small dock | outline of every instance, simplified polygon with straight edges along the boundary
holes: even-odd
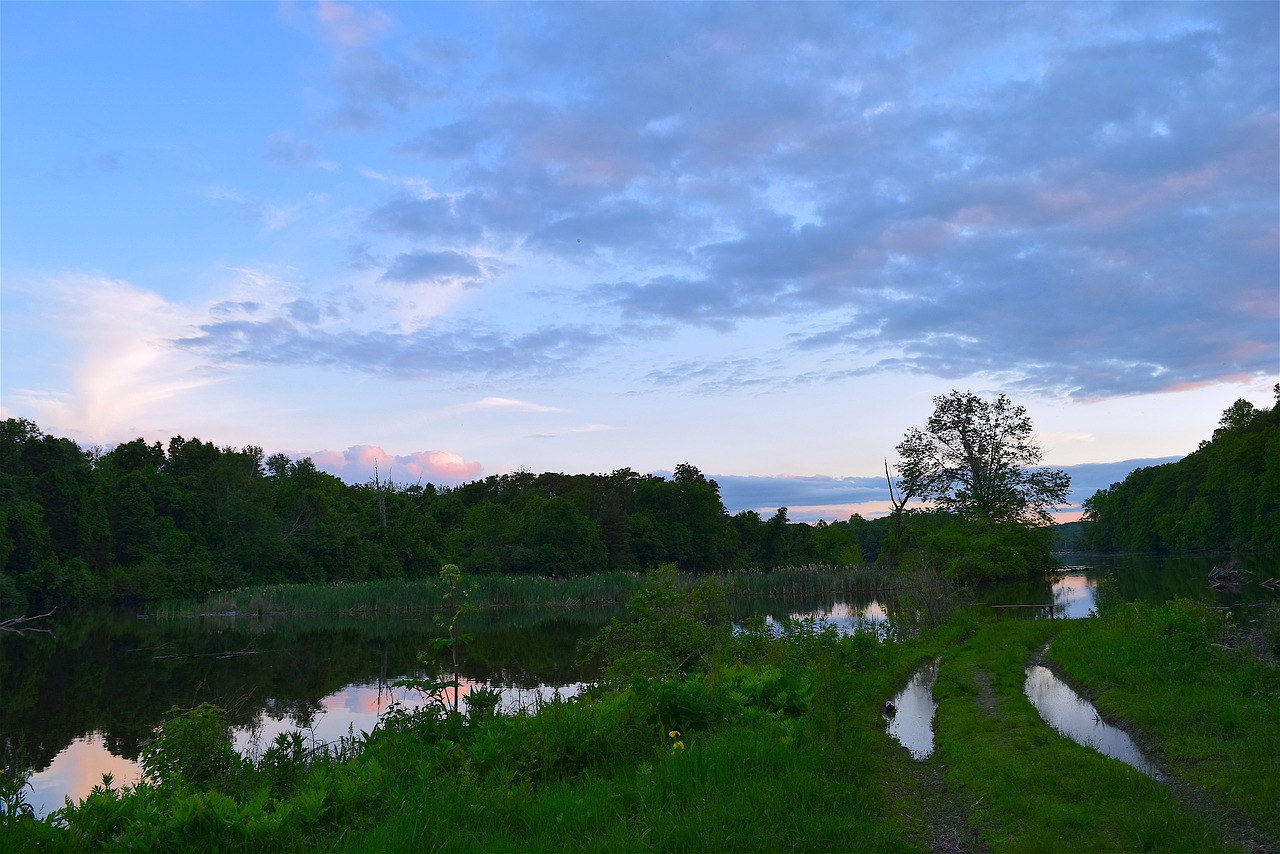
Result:
[[[1055,615],[1056,604],[1050,603],[1048,604],[992,604],[991,607],[995,614],[995,619],[998,622],[1003,611],[1007,609],[1038,609],[1046,613],[1052,619]]]

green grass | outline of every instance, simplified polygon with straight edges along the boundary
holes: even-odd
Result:
[[[1216,801],[1237,808],[1273,836],[1280,836],[1280,670],[1256,660],[1244,651],[1230,651],[1219,644],[1234,631],[1230,617],[1183,600],[1164,606],[1125,605],[1102,618],[1066,625],[1050,648],[1050,655],[1072,679],[1089,687],[1097,706],[1104,712],[1139,726],[1177,776],[1207,790]]]
[[[1063,623],[1055,621],[984,623],[962,644],[944,652],[934,694],[939,704],[936,720],[937,751],[948,784],[961,790],[972,806],[970,820],[991,850],[1024,851],[1206,851],[1225,850],[1225,845],[1208,826],[1187,813],[1164,787],[1128,766],[1075,743],[1047,727],[1022,692],[1025,662]]]

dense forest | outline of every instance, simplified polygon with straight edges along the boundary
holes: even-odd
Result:
[[[1197,450],[1177,462],[1135,470],[1123,481],[1098,492],[1085,501],[1084,545],[1099,550],[1170,552],[1205,550],[1238,550],[1280,554],[1280,405],[1260,410],[1242,398],[1225,411],[1211,439],[1202,442]],[[1276,400],[1280,404],[1280,384],[1276,385]]]
[[[104,452],[47,434],[29,420],[10,419],[0,423],[0,607],[44,606],[66,601],[147,599],[197,595],[214,589],[283,582],[356,582],[385,578],[435,577],[442,563],[456,563],[467,572],[567,576],[606,570],[641,570],[670,562],[693,574],[814,563],[846,565],[875,559],[889,530],[886,522],[860,519],[812,525],[790,522],[783,507],[768,519],[753,511],[727,514],[716,483],[689,464],[678,465],[671,479],[626,470],[586,475],[513,473],[451,487],[376,481],[353,486],[316,469],[311,460],[263,455],[261,448],[223,449],[197,439],[172,438],[167,447],[139,439]]]

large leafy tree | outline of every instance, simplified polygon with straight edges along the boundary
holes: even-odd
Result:
[[[912,428],[897,447],[901,460],[897,466],[904,495],[934,502],[938,507],[971,519],[997,523],[1012,522],[1040,524],[1051,523],[1050,508],[1066,503],[1070,477],[1061,470],[1036,467],[1044,456],[1032,440],[1032,424],[1023,407],[1015,405],[1003,394],[990,402],[970,392],[951,391],[950,395],[935,397],[935,408],[924,429]]]

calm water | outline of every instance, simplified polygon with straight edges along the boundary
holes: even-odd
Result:
[[[248,755],[270,744],[278,732],[299,729],[316,744],[374,728],[381,712],[393,701],[414,707],[426,701],[415,692],[387,687],[401,677],[433,677],[446,671],[443,655],[434,669],[419,665],[417,655],[437,631],[430,619],[312,618],[259,620],[219,616],[174,620],[139,619],[137,612],[58,613],[54,635],[0,636],[0,763],[8,767],[21,755],[33,769],[31,803],[43,814],[62,805],[63,797],[83,798],[106,772],[122,783],[137,779],[136,759],[142,742],[173,706],[188,708],[206,701],[225,708],[238,747]],[[475,636],[463,653],[458,704],[465,709],[466,693],[480,686],[499,689],[504,710],[531,706],[557,692],[570,697],[598,675],[578,661],[577,645],[622,612],[616,609],[544,610],[500,609],[473,614],[463,628]],[[1080,617],[1109,600],[1161,601],[1182,595],[1247,614],[1250,602],[1277,598],[1259,582],[1280,574],[1280,564],[1253,564],[1253,578],[1235,592],[1210,590],[1205,579],[1214,561],[1162,561],[1096,560],[1089,572],[1069,572],[1050,582],[1022,583],[981,592],[981,602],[1057,602],[1069,617]],[[776,624],[807,617],[825,618],[844,631],[886,631],[890,605],[885,601],[846,598],[746,602],[737,616],[758,612]]]
[[[1058,732],[1078,743],[1092,748],[1107,756],[1120,760],[1158,780],[1164,777],[1145,756],[1127,733],[1103,721],[1092,704],[1080,697],[1050,670],[1042,665],[1033,665],[1026,668],[1025,694],[1044,720]]]
[[[889,734],[909,751],[913,759],[920,760],[927,759],[934,751],[934,737],[932,724],[937,705],[933,698],[932,689],[937,676],[939,661],[935,660],[915,672],[904,689],[892,698],[894,711],[885,713]]]

